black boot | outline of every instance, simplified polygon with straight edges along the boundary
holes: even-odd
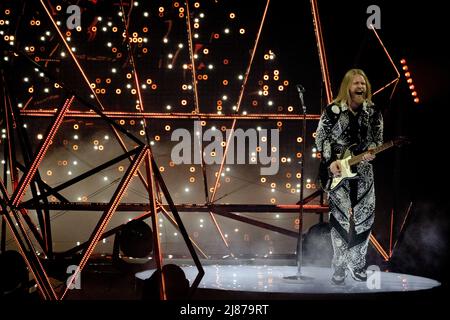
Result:
[[[332,283],[336,285],[340,285],[344,283],[346,276],[345,267],[343,266],[338,266],[336,267],[331,279]]]
[[[367,276],[366,271],[364,268],[357,268],[353,269],[350,267],[348,267],[350,275],[351,275],[354,280],[359,281],[365,281],[367,280]]]

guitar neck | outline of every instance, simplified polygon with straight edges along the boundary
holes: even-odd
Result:
[[[376,154],[385,150],[388,149],[394,145],[393,141],[389,141],[375,148],[370,151],[367,151],[360,154],[356,156],[353,156],[349,161],[349,165],[351,166],[357,164],[362,161],[362,159],[364,155],[369,153]]]

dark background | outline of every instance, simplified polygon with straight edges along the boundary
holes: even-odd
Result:
[[[384,108],[385,140],[401,135],[409,137],[412,143],[400,150],[378,156],[375,162],[377,199],[377,216],[374,232],[380,234],[383,242],[388,244],[387,233],[390,209],[394,207],[394,233],[400,238],[391,265],[395,269],[436,278],[448,283],[449,201],[447,193],[448,163],[447,158],[448,120],[449,62],[444,45],[449,31],[445,10],[439,1],[418,2],[400,1],[318,1],[333,91],[336,95],[341,78],[348,68],[357,67],[365,70],[374,88],[384,80],[393,78],[389,64],[383,65],[380,58],[383,54],[374,44],[377,40],[366,30],[367,6],[375,4],[381,8],[381,29],[377,31],[401,73],[401,79],[393,99],[389,99],[391,89],[386,90],[389,94],[375,96],[373,101]],[[272,16],[278,22],[272,25],[273,35],[285,35],[272,43],[283,53],[282,62],[289,66],[288,72],[308,89],[317,88],[321,78],[317,73],[318,65],[311,65],[311,56],[318,54],[313,42],[308,1],[297,5],[306,16],[300,18],[297,10],[274,0]],[[418,105],[413,103],[399,62],[402,57],[406,59],[421,101]],[[306,95],[307,104],[312,107],[321,103],[320,92],[310,90]],[[410,201],[414,204],[406,222],[403,234],[398,233]]]

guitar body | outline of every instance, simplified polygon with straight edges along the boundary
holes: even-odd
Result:
[[[321,160],[319,167],[319,182],[321,187],[324,191],[329,192],[334,190],[340,186],[345,180],[357,178],[357,173],[353,173],[350,168],[362,161],[364,155],[369,153],[374,155],[390,148],[393,146],[400,146],[404,144],[409,143],[409,140],[403,137],[398,137],[375,148],[355,156],[351,151],[351,149],[354,145],[349,146],[339,157],[338,161],[341,167],[341,177],[333,177],[325,161]]]
[[[332,191],[340,186],[345,180],[349,179],[353,179],[357,177],[357,173],[353,173],[351,170],[351,167],[349,163],[350,159],[353,157],[353,153],[351,151],[352,145],[345,150],[343,154],[340,155],[339,159],[335,161],[338,161],[341,167],[341,177],[334,177],[330,176],[331,174],[328,169],[325,165],[323,161],[321,161],[319,169],[319,180],[321,187],[324,191],[328,192]]]
[[[342,156],[340,160],[336,160],[338,161],[341,168],[341,175],[338,177],[333,177],[331,183],[330,187],[330,191],[332,191],[338,187],[343,182],[348,179],[351,179],[356,178],[357,174],[352,172],[350,167],[349,162],[353,155],[349,148],[347,148]]]

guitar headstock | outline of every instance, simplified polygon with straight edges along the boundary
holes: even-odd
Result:
[[[404,145],[410,144],[411,142],[408,138],[403,136],[401,136],[394,138],[392,141],[395,146],[400,147]]]

